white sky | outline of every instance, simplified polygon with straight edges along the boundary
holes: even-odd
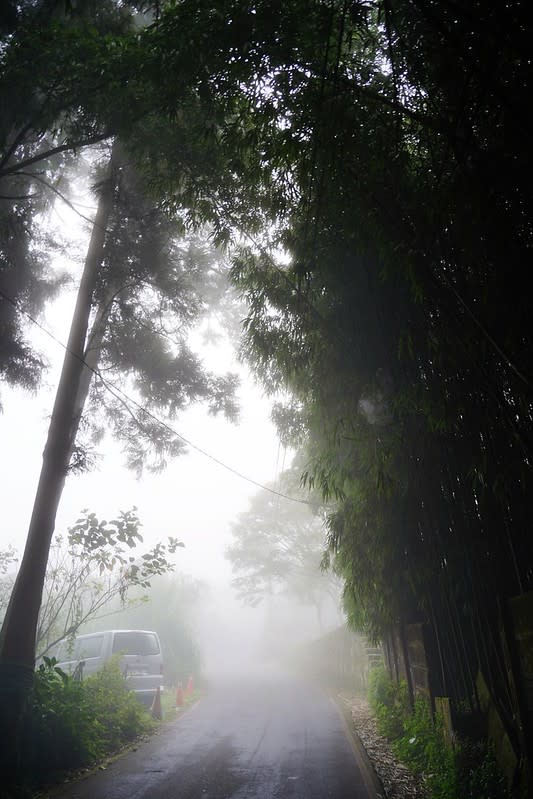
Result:
[[[97,471],[68,477],[57,519],[56,531],[60,532],[75,521],[81,509],[86,507],[105,519],[136,504],[142,524],[145,543],[149,544],[171,535],[183,541],[187,548],[178,550],[177,565],[180,571],[207,578],[229,573],[229,566],[222,557],[229,540],[228,525],[239,512],[246,510],[249,498],[258,490],[193,450],[174,460],[165,471],[157,475],[145,474],[139,481],[123,465],[123,457],[118,448],[106,442],[104,459]],[[0,464],[0,484],[2,488],[2,545],[11,543],[20,550],[24,543],[41,463],[41,453],[45,442],[47,422],[53,399],[49,392],[41,392],[35,397],[3,391],[4,414],[0,419],[0,439],[3,453]],[[213,419],[197,408],[183,415],[174,426],[187,438],[241,472],[262,483],[275,479],[281,466],[275,433],[268,420],[269,408],[257,389],[250,387],[246,391],[246,404],[242,406],[241,425],[233,426],[221,419]]]
[[[176,569],[201,579],[230,581],[230,565],[224,558],[224,550],[230,540],[229,525],[237,514],[247,509],[249,500],[258,489],[227,471],[204,456],[193,451],[173,461],[165,471],[157,475],[146,474],[139,480],[124,467],[124,459],[118,446],[107,440],[97,448],[105,457],[96,471],[68,477],[57,519],[56,532],[60,533],[75,521],[81,509],[88,508],[101,517],[110,518],[119,511],[136,505],[143,525],[143,535],[148,546],[171,535],[185,542],[185,549],[179,549],[176,556]],[[50,368],[45,374],[40,390],[35,396],[1,386],[1,400],[5,411],[0,416],[0,500],[2,511],[1,547],[11,544],[21,551],[24,545],[59,371],[63,357],[62,349],[37,328],[32,328],[30,337],[50,361]],[[240,424],[233,425],[223,419],[210,417],[200,405],[180,416],[172,425],[189,440],[238,471],[261,483],[275,480],[286,463],[270,419],[270,405],[244,368],[238,364],[229,343],[220,348],[204,350],[202,354],[207,366],[215,371],[238,371],[242,374]],[[48,311],[42,323],[64,343],[67,339],[74,293],[66,292]],[[63,206],[53,212],[64,229],[76,229],[77,218]]]

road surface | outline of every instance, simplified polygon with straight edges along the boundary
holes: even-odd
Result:
[[[269,673],[261,677],[236,679],[211,686],[208,694],[179,718],[165,725],[154,738],[110,764],[107,769],[51,793],[54,799],[376,799],[376,791],[353,742],[341,714],[331,699],[311,684]]]

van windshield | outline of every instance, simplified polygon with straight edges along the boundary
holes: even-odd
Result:
[[[121,652],[127,655],[141,655],[143,656],[156,655],[160,653],[159,643],[156,635],[152,633],[132,631],[130,632],[118,632],[114,634],[112,653],[117,653]]]

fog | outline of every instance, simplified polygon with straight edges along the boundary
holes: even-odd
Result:
[[[183,677],[191,669],[208,682],[295,662],[294,652],[344,623],[338,600],[324,595],[319,619],[315,607],[278,588],[264,594],[255,608],[239,599],[232,586],[233,572],[225,553],[232,540],[231,525],[250,505],[262,485],[276,485],[283,470],[289,467],[294,453],[282,449],[270,418],[271,402],[238,357],[239,341],[227,334],[217,321],[208,321],[210,338],[206,339],[206,321],[191,331],[189,342],[208,369],[220,374],[228,370],[240,375],[238,424],[210,415],[204,407],[193,405],[172,422],[174,429],[190,443],[185,453],[169,462],[163,471],[138,477],[128,471],[119,445],[108,435],[96,447],[91,470],[68,476],[57,516],[55,541],[65,536],[85,507],[102,519],[114,519],[120,511],[137,507],[145,549],[173,536],[184,544],[172,558],[175,577],[155,580],[141,603],[139,591],[135,602],[120,609],[116,600],[88,619],[76,632],[80,634],[109,628],[134,627],[159,630],[163,649],[168,651],[167,675]],[[4,530],[1,548],[13,547],[18,557],[22,554],[41,464],[41,458],[76,295],[76,287],[90,227],[58,199],[46,223],[62,236],[65,246],[50,265],[58,273],[67,272],[71,281],[36,324],[28,321],[26,336],[48,363],[40,386],[34,395],[2,385],[0,431],[4,457],[0,460]],[[169,604],[179,621],[181,636],[170,634]],[[201,586],[193,599],[182,590],[188,584]],[[11,571],[4,580],[4,590],[15,575]],[[50,638],[62,630],[60,618]],[[317,557],[316,578],[320,582],[319,561]],[[139,557],[141,545],[132,554]]]
[[[200,608],[197,630],[203,661],[203,671],[206,679],[214,681],[221,678],[254,674],[273,668],[286,667],[293,661],[294,654],[306,643],[317,639],[327,631],[333,629],[342,623],[342,616],[332,601],[328,604],[322,627],[318,622],[314,609],[297,604],[287,597],[279,596],[269,597],[257,607],[248,607],[239,602],[230,586],[220,583],[211,585],[207,600]]]
[[[119,447],[107,438],[94,471],[68,477],[56,523],[56,537],[64,537],[84,507],[96,513],[99,518],[113,519],[119,511],[137,506],[144,543],[134,550],[135,555],[172,535],[185,544],[172,558],[175,580],[201,584],[199,595],[182,607],[180,618],[198,650],[201,675],[207,682],[286,664],[291,653],[305,642],[314,640],[343,622],[338,602],[325,597],[320,621],[315,609],[282,592],[266,595],[255,608],[238,599],[232,586],[233,572],[224,552],[232,540],[231,526],[239,514],[249,509],[252,498],[261,492],[254,482],[275,483],[284,467],[290,466],[292,453],[282,451],[270,420],[270,403],[235,356],[235,351],[226,340],[215,347],[203,347],[205,361],[238,369],[241,375],[241,416],[237,425],[212,417],[196,406],[181,416],[176,425],[196,445],[244,476],[239,476],[194,448],[172,462],[159,474],[146,473],[139,479],[126,470]],[[0,461],[0,483],[3,487],[4,534],[2,547],[10,545],[21,555],[38,476],[61,353],[44,334],[35,337],[47,353],[51,366],[41,390],[34,396],[3,388],[4,413],[0,417],[0,431],[4,451],[10,455]],[[129,604],[121,613],[115,603],[82,626],[78,634],[119,627],[161,628],[163,650],[168,621],[158,617],[157,595],[158,581],[143,592],[149,601],[140,603],[145,612],[140,622]],[[57,335],[66,336],[71,298],[67,293],[46,315]],[[318,560],[315,575],[320,580]],[[174,600],[181,601],[177,590]]]

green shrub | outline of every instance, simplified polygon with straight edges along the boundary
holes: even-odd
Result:
[[[379,666],[370,671],[368,679],[368,699],[371,706],[374,710],[381,705],[391,705],[390,699],[393,691],[393,683],[389,675],[384,666]]]
[[[105,753],[113,751],[152,728],[153,724],[145,709],[140,704],[133,693],[127,689],[118,662],[118,656],[105,664],[99,672],[85,680],[83,685],[86,700],[93,711],[98,731],[99,743]]]
[[[492,750],[483,742],[474,742],[463,740],[458,748],[456,757],[459,782],[462,787],[461,799],[509,799],[509,793],[506,780],[498,766]]]
[[[423,775],[431,793],[432,799],[454,799],[459,796],[457,773],[454,750],[445,743],[442,720],[437,716],[433,718],[429,702],[422,698],[417,698],[412,714],[406,716],[403,723],[403,733],[394,743],[394,750],[400,760],[414,772]]]
[[[368,691],[369,702],[376,715],[379,731],[388,738],[393,740],[401,735],[403,731],[403,722],[409,711],[409,702],[407,685],[404,680],[397,683],[392,681],[384,667],[380,667],[372,670],[369,676]]]
[[[401,761],[415,773],[423,776],[432,799],[510,799],[505,780],[486,742],[476,742],[466,739],[457,741],[453,749],[445,742],[443,720],[437,715],[433,716],[429,702],[422,698],[418,698],[412,711],[409,705],[406,684],[393,682],[384,667],[371,672],[369,680],[369,701],[376,715],[379,731],[392,741],[394,752]]]
[[[154,723],[132,693],[127,689],[117,662],[113,660],[95,675],[82,682],[74,680],[58,668],[54,659],[46,658],[35,674],[33,695],[26,711],[22,749],[25,772],[31,785],[35,786],[51,782],[64,772],[92,764],[153,727]]]
[[[26,712],[26,721],[24,730],[23,753],[27,772],[37,781],[63,771],[67,768],[76,768],[96,758],[99,754],[97,733],[94,717],[86,703],[83,684],[72,680],[56,666],[54,660],[47,660],[35,673],[33,694]]]

